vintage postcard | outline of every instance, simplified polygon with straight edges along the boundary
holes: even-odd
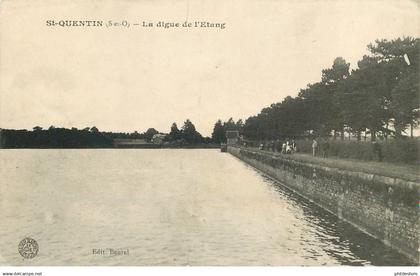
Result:
[[[370,266],[407,267],[394,273],[418,273],[420,225],[420,132],[419,69],[420,3],[415,0],[301,0],[156,1],[138,0],[2,0],[0,6],[0,266],[304,266],[315,267]]]

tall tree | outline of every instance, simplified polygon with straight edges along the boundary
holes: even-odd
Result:
[[[232,117],[230,118],[229,119],[229,120],[223,124],[223,126],[226,131],[229,130],[235,130],[237,129],[236,124],[234,121]]]
[[[181,133],[177,126],[178,125],[174,122],[171,127],[171,130],[169,134],[169,138],[171,141],[175,141],[180,139],[181,137]]]
[[[242,119],[239,119],[236,123],[236,130],[238,130],[241,135],[243,132],[243,130],[244,124]]]
[[[225,130],[220,119],[215,123],[212,134],[212,138],[213,142],[217,143],[221,143],[226,142]]]
[[[345,59],[341,57],[337,57],[333,62],[333,64],[331,68],[325,69],[322,70],[322,82],[328,84],[336,83],[347,78],[349,74],[350,63],[347,63]]]
[[[390,96],[390,110],[392,114],[394,122],[395,134],[398,137],[402,136],[402,132],[410,125],[412,126],[418,123],[418,111],[419,107],[418,94],[419,89],[418,85],[419,63],[418,63],[420,48],[420,42],[419,38],[405,37],[392,40],[381,39],[383,40],[376,40],[374,44],[369,44],[368,48],[383,67],[386,75],[384,88]]]
[[[371,140],[375,140],[377,131],[386,131],[383,127],[389,119],[389,112],[387,112],[389,103],[389,93],[384,86],[384,82],[387,77],[381,64],[379,64],[375,58],[365,56],[358,63],[358,69],[352,71],[351,75],[344,84],[343,93],[341,96],[342,104],[342,110],[346,124],[356,133],[359,140],[362,132],[369,128],[371,135]]]
[[[195,127],[193,123],[188,119],[184,122],[184,124],[182,128],[182,137],[189,143],[201,143],[203,139],[200,133],[197,132]]]
[[[99,132],[99,129],[95,126],[93,126],[90,130],[91,132],[95,132],[95,133]]]
[[[334,107],[332,93],[325,83],[316,83],[314,84],[310,84],[307,88],[300,91],[299,96],[302,100],[302,104],[304,105],[304,109],[306,113],[306,117],[309,129],[307,130],[317,136],[327,136],[336,124],[336,116],[337,118],[336,110]]]
[[[418,126],[419,120],[420,103],[419,92],[419,74],[414,72],[410,72],[400,80],[391,92],[392,98],[391,109],[392,107],[394,118],[395,118],[394,125],[396,132],[397,136],[409,126],[411,127],[411,138],[413,135],[413,128]]]
[[[314,135],[327,136],[334,132],[334,138],[339,132],[344,140],[344,130],[356,134],[359,140],[362,133],[371,132],[371,139],[375,140],[377,133],[382,133],[385,137],[391,132],[388,127],[389,122],[393,122],[395,129],[394,133],[398,136],[409,126],[414,127],[419,124],[419,82],[419,39],[407,38],[392,40],[378,40],[373,44],[367,45],[372,55],[363,57],[358,63],[358,68],[349,73],[350,64],[341,57],[335,59],[331,68],[322,70],[322,81],[311,84],[301,90],[297,98],[287,97],[281,102],[262,109],[258,115],[249,117],[243,127],[243,134],[247,139],[262,140],[290,137],[296,137],[309,134]],[[235,129],[234,121],[231,119],[222,125],[227,129]]]
[[[322,83],[325,84],[325,93],[331,99],[324,102],[324,107],[328,107],[325,113],[331,118],[325,122],[324,127],[322,135],[328,135],[331,130],[335,131],[334,132],[334,137],[336,136],[336,132],[341,132],[341,138],[344,139],[344,129],[346,125],[343,112],[343,103],[341,102],[342,98],[340,96],[342,93],[342,85],[349,76],[350,74],[349,70],[350,66],[350,63],[347,63],[345,59],[341,57],[336,57],[331,68],[322,70]]]

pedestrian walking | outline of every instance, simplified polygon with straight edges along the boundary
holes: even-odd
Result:
[[[329,143],[327,138],[323,143],[322,146],[322,154],[324,158],[328,158],[329,147]]]
[[[292,152],[292,147],[290,142],[288,140],[286,143],[286,154],[291,154]]]
[[[318,144],[315,138],[314,140],[313,138],[312,149],[313,156],[316,156],[316,152],[317,150]]]
[[[293,139],[291,143],[292,150],[292,154],[293,153],[297,152],[297,148],[296,141]]]
[[[281,143],[279,139],[277,139],[275,143],[275,146],[276,152],[281,152]]]
[[[283,142],[282,146],[282,150],[281,153],[284,154],[286,153],[286,142]]]
[[[378,142],[374,141],[372,143],[373,148],[373,152],[377,157],[377,159],[380,163],[382,160],[382,150],[381,146]]]

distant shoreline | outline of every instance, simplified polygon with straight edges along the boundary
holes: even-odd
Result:
[[[221,145],[213,144],[191,145],[177,146],[163,145],[147,144],[145,145],[131,145],[104,147],[99,147],[101,146],[95,147],[0,147],[0,150],[27,149],[219,149]]]
[[[85,149],[108,148],[112,149],[130,148],[147,149],[170,148],[220,148],[219,144],[214,142],[208,137],[203,138],[199,133],[187,134],[180,138],[176,139],[171,138],[171,134],[162,134],[153,129],[149,130],[144,133],[138,133],[100,132],[96,127],[88,128],[81,130],[73,128],[71,129],[51,127],[45,131],[40,127],[35,127],[32,131],[26,130],[0,129],[0,149]]]
[[[216,149],[220,148],[220,145],[214,144],[207,144],[187,145],[182,146],[162,145],[155,145],[151,144],[153,145],[136,145],[130,146],[132,145],[118,146],[112,148],[119,149]]]

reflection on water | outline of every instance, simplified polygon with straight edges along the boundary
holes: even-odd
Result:
[[[381,242],[362,232],[353,226],[298,195],[279,183],[263,175],[265,182],[276,187],[278,193],[282,194],[290,200],[291,204],[298,205],[302,208],[304,215],[302,219],[306,220],[310,227],[316,229],[314,232],[324,244],[323,248],[329,255],[333,256],[343,265],[375,265],[379,266],[402,265],[415,265],[404,256],[387,247]],[[309,228],[308,231],[314,231]]]
[[[254,169],[228,154],[223,154],[216,150],[163,150],[4,150],[0,151],[0,196],[0,214],[2,221],[0,228],[0,264],[19,265],[367,265],[409,265],[408,260],[370,237],[266,177]],[[34,238],[40,246],[38,256],[26,261],[18,254],[17,245],[26,235]],[[109,248],[129,254],[110,255]]]

